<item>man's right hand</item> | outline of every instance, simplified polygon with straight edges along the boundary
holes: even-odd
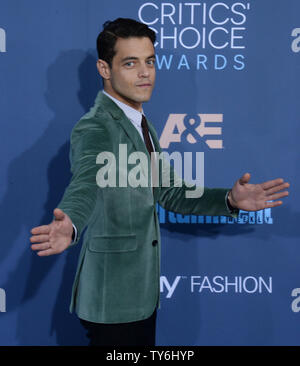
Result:
[[[72,240],[73,227],[72,222],[68,215],[64,213],[61,209],[56,208],[53,212],[55,219],[49,224],[36,227],[32,228],[31,231],[32,236],[30,238],[30,242],[35,244],[31,245],[31,250],[37,251],[37,255],[42,256],[47,256],[60,253],[67,249],[70,244]]]

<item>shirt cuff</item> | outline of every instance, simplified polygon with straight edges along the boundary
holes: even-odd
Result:
[[[77,240],[77,230],[76,226],[72,223],[73,229],[72,240],[71,245],[75,243]]]
[[[225,198],[225,202],[227,209],[230,214],[237,215],[239,213],[239,209],[237,208],[232,207],[229,202],[228,197],[230,190],[226,193]]]

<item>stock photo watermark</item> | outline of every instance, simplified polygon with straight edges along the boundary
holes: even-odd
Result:
[[[118,156],[111,152],[107,151],[100,152],[97,156],[96,160],[96,164],[103,165],[98,171],[96,175],[96,181],[98,186],[102,188],[109,187],[130,187],[134,188],[141,187],[174,187],[186,187],[185,194],[186,198],[200,198],[204,192],[204,152],[197,152],[194,154],[191,152],[186,152],[182,153],[177,151],[171,153],[165,152],[151,152],[151,159],[148,154],[142,151],[134,151],[128,155],[127,144],[119,144]],[[170,165],[173,160],[174,168]],[[195,173],[193,178],[193,169]],[[195,155],[195,163],[193,156]]]
[[[4,289],[0,288],[0,312],[6,312],[6,293]]]

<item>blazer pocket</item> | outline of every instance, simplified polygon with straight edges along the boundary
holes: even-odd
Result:
[[[109,253],[118,252],[124,252],[135,251],[137,248],[137,239],[135,233],[130,235],[118,235],[110,236],[112,235],[106,236],[94,236],[88,240],[88,247],[91,252],[111,252]]]

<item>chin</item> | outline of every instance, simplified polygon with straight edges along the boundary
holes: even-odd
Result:
[[[152,93],[150,93],[150,94],[142,96],[138,97],[140,98],[137,97],[137,101],[140,102],[146,102],[150,100]]]

